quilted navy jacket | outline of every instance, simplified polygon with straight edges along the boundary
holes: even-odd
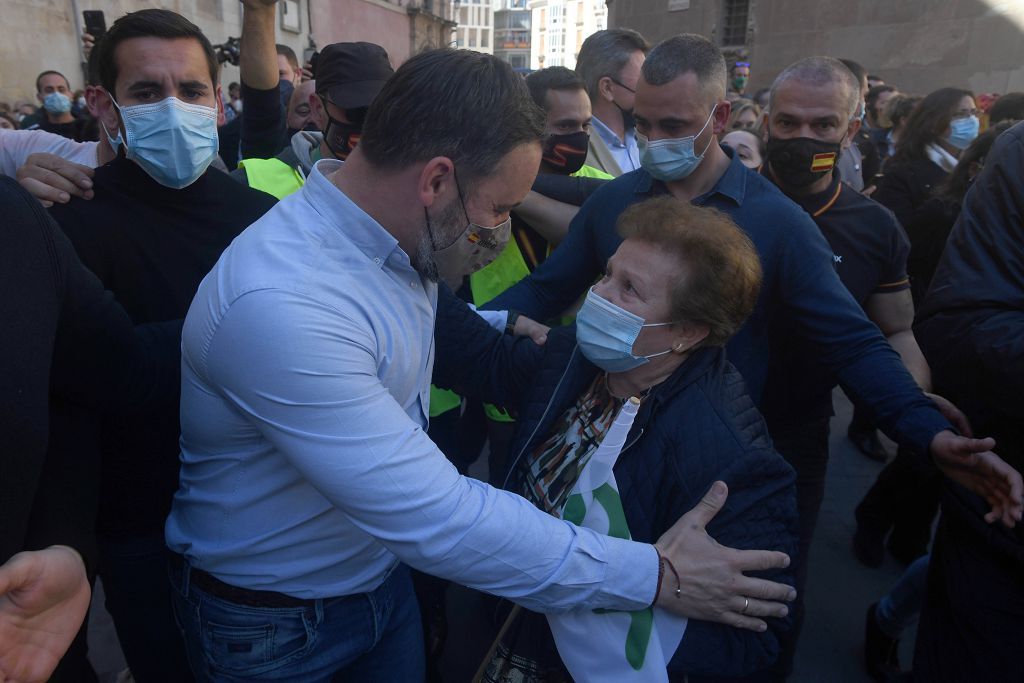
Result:
[[[654,388],[642,405],[614,470],[633,540],[653,543],[681,516],[696,506],[715,480],[722,480],[730,487],[727,503],[708,527],[708,533],[721,544],[734,548],[779,550],[794,557],[797,549],[797,520],[794,471],[774,450],[763,419],[748,396],[742,379],[720,348],[705,348],[693,353],[669,379]],[[505,487],[518,490],[514,464],[549,436],[554,423],[583,393],[600,370],[584,358],[576,346],[574,326],[553,330],[543,348],[526,339],[500,335],[447,291],[442,291],[438,304],[434,384],[475,393],[517,412],[517,430],[509,451],[510,467]],[[768,619],[769,629],[761,634],[708,622],[692,621],[668,669],[674,674],[737,676],[765,669],[778,655],[778,635],[792,625],[788,619]],[[791,570],[767,572],[760,576],[793,585]]]

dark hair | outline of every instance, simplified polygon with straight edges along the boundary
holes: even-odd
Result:
[[[940,138],[949,127],[953,115],[961,99],[974,96],[972,92],[957,88],[946,87],[929,93],[915,107],[907,119],[905,127],[899,138],[893,160],[904,161],[926,158],[926,147]]]
[[[640,33],[628,28],[616,28],[598,31],[588,36],[581,46],[576,63],[576,72],[583,81],[589,96],[593,100],[598,97],[600,80],[607,76],[619,79],[622,71],[634,53],[638,50],[645,53],[651,48]]]
[[[872,111],[873,115],[877,117],[878,113],[875,106],[880,95],[887,92],[896,92],[898,89],[891,85],[881,84],[870,88],[867,92],[865,99],[866,108]]]
[[[59,75],[64,81],[69,91],[70,89],[70,84],[67,78],[61,72],[53,70],[47,70],[42,72],[37,76],[36,83],[36,91],[39,92],[40,88],[40,82],[43,77],[50,75]]]
[[[549,90],[586,90],[583,81],[574,71],[562,66],[555,66],[532,72],[526,76],[526,85],[535,104],[539,107],[546,110],[546,97]]]
[[[165,9],[146,9],[126,14],[115,21],[108,31],[94,48],[97,54],[99,82],[109,93],[114,94],[118,73],[116,59],[116,50],[120,43],[133,38],[154,37],[166,39],[191,38],[198,42],[207,60],[212,84],[216,85],[219,80],[219,64],[210,42],[198,27],[180,14]]]
[[[662,196],[631,205],[619,218],[617,228],[623,239],[635,239],[656,246],[676,256],[687,267],[678,271],[687,275],[678,277],[669,286],[673,319],[707,326],[710,332],[699,346],[724,346],[751,313],[757,299],[762,277],[762,271],[758,252],[747,235],[737,227],[728,215],[714,208],[697,206],[688,201],[669,196]]]
[[[860,64],[852,59],[840,58],[838,61],[842,62],[853,74],[862,89],[867,82],[867,70]]]
[[[725,59],[720,49],[704,37],[697,34],[679,34],[663,41],[652,48],[642,67],[642,75],[645,81],[652,85],[663,85],[683,74],[691,72],[695,74],[702,89],[717,101],[726,96],[727,72]]]
[[[1011,128],[1015,121],[1003,121],[990,127],[978,135],[961,154],[957,164],[944,183],[936,189],[935,196],[948,203],[955,204],[960,204],[969,188],[971,180],[969,173],[971,164],[975,162],[982,163],[996,139],[1001,133]]]
[[[13,129],[18,130],[19,128],[19,124],[15,118],[7,111],[0,111],[0,117],[8,121],[12,125]]]
[[[896,95],[887,102],[885,106],[885,112],[894,128],[898,127],[901,123],[907,119],[915,107],[923,99],[919,96],[903,95]]]
[[[539,143],[544,131],[545,115],[532,101],[524,79],[506,62],[493,56],[466,50],[444,48],[425,51],[410,58],[387,81],[370,106],[358,146],[370,163],[380,168],[397,169],[438,156],[452,158],[464,190],[477,179],[491,174],[505,155],[522,144]]]
[[[293,49],[286,45],[280,44],[276,44],[276,54],[284,56],[294,71],[299,71],[299,64],[297,56]]]
[[[990,124],[995,124],[1001,121],[1007,120],[1011,120],[1015,121],[1024,119],[1024,92],[1011,92],[1000,96],[994,103],[989,111],[989,120]]]

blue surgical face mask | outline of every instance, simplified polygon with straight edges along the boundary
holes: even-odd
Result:
[[[694,152],[695,139],[707,128],[715,113],[717,106],[712,111],[703,127],[696,135],[679,138],[650,141],[640,133],[636,135],[641,165],[653,178],[667,182],[680,180],[691,174],[701,162],[712,140],[699,155]]]
[[[980,127],[980,122],[977,116],[972,115],[964,118],[953,119],[950,124],[951,131],[948,140],[949,144],[957,149],[962,150],[966,149],[974,139],[978,136]]]
[[[44,108],[51,114],[61,114],[69,112],[72,107],[72,101],[65,95],[56,91],[48,94],[43,101]]]
[[[173,96],[156,103],[121,107],[115,102],[125,129],[125,138],[119,131],[116,139],[105,131],[115,153],[124,143],[127,158],[134,160],[157,182],[172,189],[181,189],[191,184],[203,174],[218,153],[217,109],[205,106],[185,103]]]
[[[591,289],[577,315],[577,342],[581,351],[590,362],[604,370],[613,373],[626,372],[647,363],[650,358],[670,353],[672,349],[646,356],[633,355],[633,345],[642,328],[672,325],[672,322],[647,324],[644,319],[620,307],[598,295]]]

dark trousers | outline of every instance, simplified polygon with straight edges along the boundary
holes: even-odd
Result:
[[[809,422],[795,428],[774,430],[772,434],[775,448],[796,471],[797,502],[799,519],[798,557],[792,558],[798,596],[793,606],[794,622],[792,629],[780,635],[780,655],[772,671],[776,680],[782,680],[792,672],[794,658],[805,613],[806,587],[809,565],[809,551],[824,493],[829,453],[830,419],[824,418]]]
[[[924,682],[995,681],[1020,681],[1024,675],[1024,661],[1021,654],[1021,635],[1024,622],[1024,531],[1019,527],[1011,532],[998,523],[987,525],[983,519],[986,507],[981,500],[952,487],[943,495],[943,512],[931,557],[926,601],[919,623],[913,666],[915,680]]]
[[[856,509],[855,513],[858,525],[874,535],[883,537],[892,530],[889,546],[902,549],[901,555],[915,555],[927,549],[931,536],[931,528],[938,510],[942,483],[942,476],[938,469],[931,465],[927,457],[913,454],[900,447],[896,456],[880,473],[876,481]]]
[[[139,683],[155,682],[178,683],[193,680],[186,656],[182,637],[173,617],[171,588],[167,576],[167,550],[162,533],[152,536],[133,538],[100,537],[100,571],[106,596],[105,607],[113,619],[119,642],[134,679]]]

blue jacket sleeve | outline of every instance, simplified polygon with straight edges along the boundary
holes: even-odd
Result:
[[[475,313],[445,285],[441,284],[438,289],[437,315],[435,325],[435,358],[432,382],[439,387],[453,389],[461,394],[476,394],[487,402],[502,406],[516,407],[529,386],[543,358],[544,348],[536,345],[529,337],[515,337],[497,332]]]
[[[488,303],[484,308],[491,310],[514,310],[538,321],[548,320],[562,313],[570,307],[603,270],[605,263],[598,257],[595,239],[594,204],[600,193],[585,203],[570,225],[569,231],[565,239],[531,275],[522,280]]]
[[[879,427],[894,440],[916,452],[926,453],[935,434],[951,427],[932,402],[921,391],[905,368],[900,358],[842,284],[832,264],[831,250],[810,217],[801,212],[794,217],[779,244],[780,299],[786,309],[787,317],[798,335],[808,340],[815,346],[821,360],[855,399],[871,410]]]

